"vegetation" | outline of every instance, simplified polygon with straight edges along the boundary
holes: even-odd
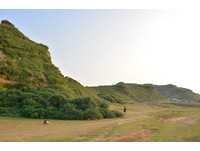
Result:
[[[155,86],[157,91],[161,93],[164,97],[169,98],[175,98],[181,100],[188,100],[193,101],[200,102],[200,95],[196,93],[195,93],[191,90],[188,89],[175,86],[176,85],[168,84],[170,85],[165,85],[159,86],[157,85]]]
[[[195,93],[188,89],[182,88],[172,85],[163,85],[163,86],[148,84],[141,85],[137,84],[124,83],[120,82],[119,84],[108,86],[104,86],[94,87],[94,89],[98,91],[98,96],[101,98],[111,102],[121,103],[126,102],[140,102],[155,103],[159,101],[164,100],[168,98],[175,98],[181,100],[186,100],[196,102],[200,102],[200,95],[196,93]]]
[[[107,86],[96,87],[93,89],[95,89],[99,92],[98,95],[101,98],[111,102],[121,103],[126,102],[144,102],[151,103],[163,100],[165,99],[164,96],[157,91],[156,90],[152,85],[137,85],[133,84],[133,85],[120,82],[121,83],[115,84],[117,85]]]
[[[121,82],[115,85],[91,88],[93,87],[85,87],[75,80],[69,77],[64,77],[59,70],[59,69],[52,64],[50,54],[48,51],[48,47],[42,44],[36,43],[28,38],[13,25],[7,21],[4,21],[0,26],[0,115],[5,116],[20,117],[41,119],[43,118],[56,119],[83,120],[122,117],[123,113],[113,110],[109,110],[108,104],[113,103],[117,103],[121,104],[133,102],[148,103],[157,103],[167,97],[172,96],[178,99],[183,98],[199,100],[199,95],[192,92],[192,91],[180,88],[169,86],[161,87],[148,84],[143,85],[133,84],[126,84]]]
[[[57,67],[56,67],[51,63],[51,59],[50,55],[48,51],[48,47],[42,44],[39,44],[30,40],[24,35],[16,28],[15,27],[2,24],[0,24],[0,50],[4,57],[0,59],[0,74],[3,78],[9,80],[17,82],[15,83],[20,83],[40,86],[59,85],[67,89],[63,75],[60,72]]]
[[[10,23],[6,21],[4,24],[0,24],[0,116],[0,128],[4,137],[0,137],[0,141],[200,141],[199,127],[200,121],[199,114],[200,105],[198,102],[200,99],[199,95],[187,89],[177,87],[173,85],[159,86],[148,84],[141,85],[137,84],[126,84],[121,82],[115,85],[96,87],[85,87],[75,80],[69,77],[64,77],[56,66],[52,64],[50,55],[47,46],[34,42],[29,39]],[[164,100],[169,97],[186,100],[196,101],[198,103],[178,102],[171,102]],[[52,125],[43,126],[41,120],[34,119],[49,119],[72,120],[70,121],[61,121],[53,120]],[[124,104],[126,104],[127,112],[124,116],[121,112],[123,109]],[[96,121],[82,121],[84,120],[98,120]],[[109,118],[105,120],[99,120],[97,119]],[[28,120],[23,118],[33,118]],[[17,126],[13,130],[13,125]],[[18,117],[16,118],[8,118],[10,117]]]
[[[123,115],[115,111],[109,111],[108,105],[97,96],[93,89],[84,87],[76,81],[68,77],[64,77],[59,70],[59,69],[52,64],[50,55],[48,51],[48,47],[42,44],[39,44],[29,39],[10,23],[7,21],[0,23],[0,115],[3,116],[24,117],[29,118],[40,118],[85,120],[93,119],[110,118],[107,114],[112,114],[112,118],[116,117],[122,117]]]
[[[51,125],[42,125],[43,120],[33,119],[16,118],[0,117],[0,128],[2,131],[0,137],[0,141],[21,141],[25,142],[29,141],[33,142],[34,141],[39,142],[43,141],[52,142],[69,142],[73,141],[78,142],[78,141],[83,142],[89,141],[96,142],[106,142],[110,141],[115,142],[161,142],[199,142],[200,138],[200,116],[199,118],[200,110],[196,107],[178,106],[168,101],[164,101],[159,105],[149,105],[142,103],[126,104],[127,112],[124,118],[109,119],[101,120],[93,120],[87,121],[79,120],[75,121],[71,120],[50,120]],[[110,107],[111,108],[119,111],[123,109],[123,104],[112,103]],[[12,127],[15,125],[15,128]]]
[[[98,99],[89,97],[80,98],[74,99],[70,99],[67,95],[63,89],[63,91],[49,88],[36,88],[25,85],[19,89],[14,89],[0,90],[0,115],[3,116],[21,117],[32,118],[41,118],[70,120],[88,120],[93,119],[110,118],[121,117],[124,116],[117,111],[108,111],[108,104]],[[107,116],[107,114],[112,114],[112,116]]]

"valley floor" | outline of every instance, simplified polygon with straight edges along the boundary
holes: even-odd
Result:
[[[0,117],[0,141],[3,142],[200,142],[200,104],[186,104],[167,102],[163,102],[159,105],[155,105],[139,104],[135,103],[126,105],[127,109],[127,112],[124,118],[112,119],[97,120],[91,121],[75,121],[53,120],[48,120],[53,124],[49,125],[43,125],[43,120],[28,119],[18,118],[14,118]],[[110,108],[112,109],[123,110],[123,105],[115,104],[111,104]]]

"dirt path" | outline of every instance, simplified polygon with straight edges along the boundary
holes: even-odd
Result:
[[[130,123],[143,119],[147,118],[151,118],[151,116],[149,115],[143,114],[145,115],[129,116],[130,115],[137,112],[128,111],[130,112],[127,112],[127,116],[126,118],[118,119],[113,123],[112,121],[110,124],[113,124],[107,127],[106,131],[105,131],[98,136],[94,138],[89,140],[91,142],[95,142],[110,141],[116,141],[114,140],[116,139],[112,139],[106,138],[107,136],[114,127],[117,126],[125,124]],[[148,137],[145,135],[149,135],[149,131],[148,133],[147,130],[145,130],[138,133],[134,134],[134,136],[142,134],[143,135],[146,137]],[[126,140],[133,141],[133,136],[130,140],[126,137],[129,137],[129,135],[127,136],[123,136],[128,139]],[[117,140],[122,138],[117,138],[116,140]],[[135,139],[136,142],[139,139]],[[102,122],[101,124],[103,124]]]
[[[127,135],[117,138],[112,139],[109,141],[114,142],[146,142],[144,141],[148,140],[148,138],[155,134],[155,131],[146,129],[141,129],[143,130],[139,130]]]

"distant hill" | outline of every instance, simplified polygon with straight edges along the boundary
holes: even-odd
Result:
[[[162,100],[166,99],[165,98],[165,97],[157,91],[153,85],[148,85],[130,84],[126,84],[122,82],[118,83],[118,84],[110,86],[104,86],[94,87],[94,89],[98,91],[98,96],[102,98],[111,102],[118,102],[118,103],[134,101],[137,102],[154,102]]]
[[[156,90],[161,93],[164,97],[169,98],[175,98],[181,100],[187,100],[196,101],[200,101],[200,94],[194,93],[192,90],[188,89],[175,86],[175,85],[170,84],[168,85],[155,85]]]
[[[98,96],[111,102],[119,102],[117,103],[124,102],[134,101],[137,102],[153,102],[163,100],[170,98],[173,98],[181,100],[186,100],[190,101],[199,102],[200,100],[200,94],[194,93],[192,90],[175,86],[171,84],[167,85],[163,85],[143,84],[145,85],[126,83],[120,82],[119,84],[113,85],[94,87],[94,89],[98,91]]]

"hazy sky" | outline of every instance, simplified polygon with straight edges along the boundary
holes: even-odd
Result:
[[[133,83],[174,84],[178,86],[189,88],[196,92],[200,93],[200,71],[199,67],[200,63],[200,17],[199,13],[195,11],[184,10],[0,10],[0,19],[7,19],[12,22],[15,26],[31,39],[37,42],[47,45],[51,54],[53,63],[57,66],[64,75],[75,79],[85,86],[90,86],[114,84],[121,82]]]

